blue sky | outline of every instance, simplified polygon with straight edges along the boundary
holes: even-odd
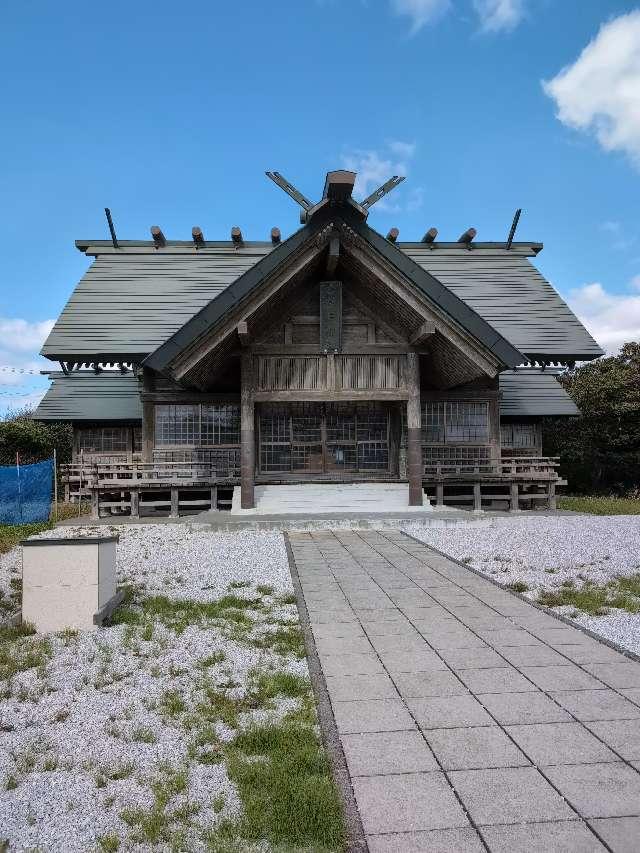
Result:
[[[640,9],[633,3],[592,0],[311,0],[188,5],[168,2],[51,3],[28,1],[3,6],[0,31],[0,85],[2,92],[0,243],[0,368],[39,369],[38,346],[89,262],[72,246],[75,238],[108,236],[102,208],[110,205],[121,238],[147,238],[151,224],[160,224],[168,238],[188,238],[195,223],[211,238],[226,238],[235,223],[248,239],[266,239],[272,224],[287,234],[298,227],[296,206],[263,176],[266,169],[280,170],[312,199],[320,196],[325,171],[342,166],[358,169],[363,193],[399,170],[408,176],[403,186],[372,212],[369,223],[380,231],[399,226],[401,239],[419,239],[428,227],[437,225],[442,239],[455,239],[469,226],[477,227],[479,240],[505,240],[515,208],[524,208],[518,238],[545,242],[538,265],[610,351],[640,331]],[[0,370],[0,410],[29,401],[47,381]]]

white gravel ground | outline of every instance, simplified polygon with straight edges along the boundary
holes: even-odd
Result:
[[[170,849],[165,845],[151,848],[131,841],[131,830],[121,819],[122,810],[152,805],[151,784],[171,770],[188,769],[187,788],[171,800],[171,810],[187,804],[198,809],[187,832],[188,850],[202,850],[201,831],[238,812],[239,800],[223,764],[200,763],[186,752],[191,734],[181,718],[169,716],[162,706],[163,693],[176,690],[190,710],[202,701],[204,680],[218,687],[232,681],[238,684],[228,695],[242,696],[251,670],[274,668],[308,676],[306,662],[248,646],[219,627],[192,624],[180,634],[156,622],[151,637],[143,636],[139,626],[118,625],[75,636],[50,636],[51,654],[44,666],[17,673],[8,689],[0,681],[0,840],[9,839],[11,851],[36,850],[71,853],[104,849],[97,846],[100,837],[114,832],[120,840],[119,850]],[[199,532],[177,525],[122,526],[112,530],[120,535],[117,563],[118,581],[139,584],[145,593],[206,602],[228,593],[230,582],[246,582],[250,585],[230,591],[242,597],[255,597],[257,583],[274,587],[274,593],[264,599],[272,603],[271,612],[247,611],[256,622],[254,633],[264,631],[266,617],[297,621],[297,607],[275,602],[275,595],[292,591],[283,537],[281,533],[249,532],[222,534]],[[20,554],[17,548],[0,558],[0,589],[10,592],[10,579],[19,577]],[[42,536],[104,535],[109,530],[84,527],[50,530]],[[294,700],[285,700],[269,712],[252,712],[243,717],[243,723],[269,714],[278,719]],[[222,741],[229,740],[234,732],[218,722],[215,730]],[[200,662],[215,652],[225,653],[222,661],[203,667]]]
[[[413,522],[402,525],[406,532],[480,571],[505,586],[516,581],[524,581],[530,589],[523,595],[535,601],[541,589],[554,589],[567,580],[573,580],[578,587],[587,580],[603,585],[617,576],[627,576],[640,572],[640,516],[602,516],[576,515],[572,516],[511,517],[472,521],[444,527],[436,527]],[[584,614],[573,618],[573,608],[557,608],[565,616],[629,650],[640,653],[640,615],[614,610],[609,615],[593,617]]]

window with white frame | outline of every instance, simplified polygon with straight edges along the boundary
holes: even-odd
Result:
[[[204,447],[240,444],[240,413],[238,404],[161,404],[155,406],[155,447]]]
[[[489,414],[487,402],[467,401],[429,401],[424,404],[422,414],[423,442],[430,444],[478,444],[487,443],[489,439]]]

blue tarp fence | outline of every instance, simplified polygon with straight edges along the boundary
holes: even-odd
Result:
[[[30,523],[48,521],[51,509],[54,469],[53,460],[47,460],[35,464],[7,466],[0,467],[0,523],[9,524]]]

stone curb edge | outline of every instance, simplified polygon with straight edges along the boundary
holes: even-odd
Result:
[[[348,853],[368,853],[368,848],[360,815],[356,804],[351,781],[327,689],[309,620],[308,612],[299,577],[295,560],[287,532],[283,530],[287,555],[304,639],[311,682],[315,697],[322,738],[330,763],[333,777],[339,791],[344,813]]]

